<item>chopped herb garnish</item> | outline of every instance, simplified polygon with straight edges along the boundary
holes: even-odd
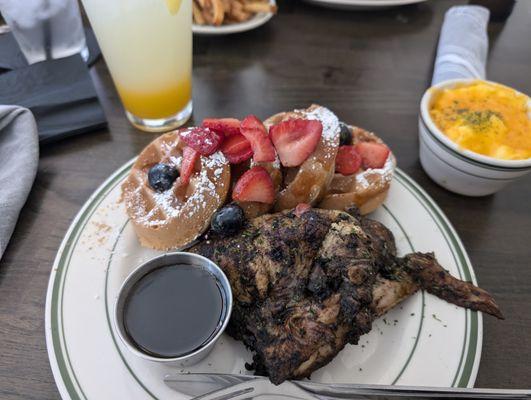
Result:
[[[433,319],[437,320],[438,322],[442,322],[442,320],[437,317],[436,314],[432,314]]]

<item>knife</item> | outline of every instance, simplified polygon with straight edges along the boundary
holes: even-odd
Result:
[[[531,390],[505,389],[484,389],[450,388],[385,385],[347,384],[326,384],[307,381],[289,381],[293,384],[311,394],[319,396],[325,396],[331,399],[383,399],[396,397],[422,399],[431,399],[435,398],[444,399],[464,398],[473,399],[531,399]],[[268,379],[261,376],[238,374],[194,373],[177,373],[164,376],[164,381],[171,389],[190,396],[197,396],[234,386],[242,383]]]

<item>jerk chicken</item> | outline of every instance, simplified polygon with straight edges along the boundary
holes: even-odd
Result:
[[[356,212],[348,213],[334,210],[310,209],[302,213],[287,211],[261,216],[250,221],[240,233],[229,237],[209,236],[190,250],[211,259],[223,269],[231,283],[234,299],[232,315],[227,332],[254,352],[253,367],[257,374],[269,376],[272,383],[279,384],[285,380],[309,377],[312,372],[331,361],[347,343],[357,344],[360,336],[370,331],[372,321],[418,290],[423,289],[451,303],[503,318],[501,312],[491,296],[482,289],[453,277],[439,265],[432,253],[413,253],[397,258],[393,234],[379,222],[359,216]]]

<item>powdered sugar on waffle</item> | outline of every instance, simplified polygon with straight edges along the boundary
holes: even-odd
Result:
[[[313,106],[308,110],[297,110],[301,113],[309,120],[317,120],[321,122],[323,129],[321,139],[326,146],[338,146],[340,129],[339,125],[339,121],[337,117],[333,112],[326,108],[321,106]],[[328,159],[332,157],[332,153],[326,151],[323,158]]]
[[[366,178],[369,174],[371,175],[376,174],[381,175],[382,180],[387,183],[391,181],[393,177],[393,174],[396,163],[396,161],[392,153],[390,153],[383,167],[376,169],[372,169],[370,168],[361,172],[356,175],[356,185],[362,188],[367,188],[372,185]]]
[[[179,168],[182,162],[182,156],[175,156],[171,155],[170,157],[169,155],[169,162],[168,164],[174,167]]]
[[[202,157],[202,161],[204,158],[205,165],[209,168],[213,168],[217,167],[222,171],[222,167],[228,163],[227,159],[225,157],[221,151],[218,151],[208,157]],[[219,177],[221,173],[221,172],[216,176]]]
[[[161,141],[160,139],[158,140],[161,152],[161,154],[165,157],[176,158],[178,158],[174,156],[170,156],[174,150],[175,148],[175,143],[173,142],[165,141]]]
[[[222,178],[223,171],[228,162],[221,152],[217,152],[207,157],[203,156],[200,158],[201,162],[201,168],[200,172],[193,175],[190,184],[194,186],[194,192],[183,202],[178,200],[175,195],[172,189],[166,191],[161,193],[150,190],[153,202],[155,203],[151,210],[147,210],[148,205],[143,196],[145,195],[141,186],[135,189],[129,202],[129,206],[134,206],[132,209],[136,222],[144,224],[148,226],[159,226],[169,222],[169,220],[181,217],[191,217],[195,213],[207,208],[207,198],[213,198],[219,201],[219,196],[216,191],[216,187],[225,185],[221,178]],[[179,167],[182,161],[182,157],[170,157],[170,161],[174,166]],[[156,217],[160,210],[165,216],[161,219]],[[209,178],[208,170],[213,171]]]
[[[339,121],[337,117],[333,112],[326,108],[321,106],[316,106],[312,111],[300,110],[306,115],[308,120],[319,120],[323,126],[322,137],[325,142],[329,145],[333,145],[334,141],[339,137]]]

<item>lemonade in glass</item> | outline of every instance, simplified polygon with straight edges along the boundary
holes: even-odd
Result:
[[[192,34],[191,25],[192,19],[191,0],[82,0],[85,9],[130,122],[141,130],[150,131],[167,131],[184,124],[192,113]]]

